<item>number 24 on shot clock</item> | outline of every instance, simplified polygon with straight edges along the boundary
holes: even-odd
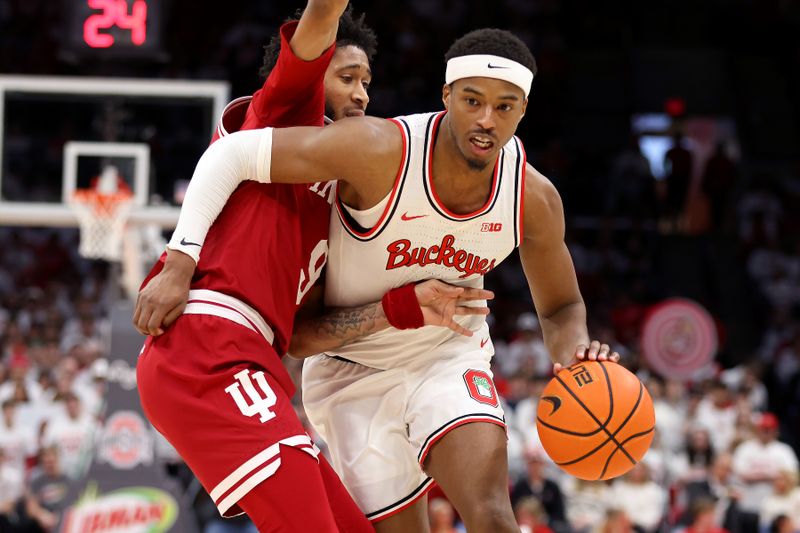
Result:
[[[160,52],[161,0],[79,0],[70,4],[73,11],[70,18],[69,49],[82,55],[89,55],[101,57],[121,56],[156,57]]]
[[[101,31],[116,27],[130,31],[130,42],[137,47],[145,43],[147,35],[147,0],[134,0],[128,14],[128,2],[124,0],[86,0],[88,7],[102,12],[90,15],[85,19],[83,27],[83,37],[86,44],[93,48],[107,48],[113,45],[116,37],[110,33]]]

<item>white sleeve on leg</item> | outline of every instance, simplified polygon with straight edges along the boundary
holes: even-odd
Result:
[[[211,145],[199,160],[185,195],[178,223],[167,248],[180,251],[190,256],[197,262],[207,233],[230,197],[242,181],[249,180],[265,183],[270,183],[270,174],[272,139],[272,127],[258,130],[247,130],[233,133],[222,138]]]

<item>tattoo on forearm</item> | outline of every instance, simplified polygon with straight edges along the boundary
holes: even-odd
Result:
[[[305,327],[321,341],[338,341],[335,347],[340,347],[348,342],[374,332],[379,326],[384,325],[385,316],[380,303],[374,303],[354,308],[344,308],[324,316],[309,321]]]

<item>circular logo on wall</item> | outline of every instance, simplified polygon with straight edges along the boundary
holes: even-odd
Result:
[[[108,463],[115,468],[125,470],[131,469],[140,464],[144,465],[152,463],[154,443],[147,425],[141,415],[134,411],[123,410],[115,413],[108,418],[101,431],[98,441],[98,461]]]
[[[678,379],[687,379],[693,374],[706,366],[714,359],[718,346],[718,338],[715,323],[707,310],[693,300],[677,298],[666,300],[652,308],[644,320],[642,332],[642,351],[650,367],[664,377]]]

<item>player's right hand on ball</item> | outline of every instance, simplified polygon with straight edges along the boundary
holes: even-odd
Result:
[[[466,303],[477,300],[489,300],[494,298],[494,293],[488,290],[456,286],[437,280],[432,279],[419,283],[415,286],[415,292],[423,314],[425,325],[444,326],[462,335],[472,336],[473,332],[465,328],[453,319],[457,315],[489,315],[489,308],[485,306],[468,306]]]
[[[164,333],[164,329],[176,320],[183,312],[188,300],[189,288],[196,264],[190,256],[174,250],[168,250],[168,257],[162,271],[154,277],[150,281],[139,293],[133,318],[133,324],[139,332],[145,335],[157,336]]]
[[[618,352],[611,350],[610,346],[597,340],[592,340],[588,346],[581,344],[577,346],[575,353],[571,361],[565,364],[554,363],[553,373],[556,374],[562,369],[583,361],[606,361],[615,363],[619,362],[620,356]]]

